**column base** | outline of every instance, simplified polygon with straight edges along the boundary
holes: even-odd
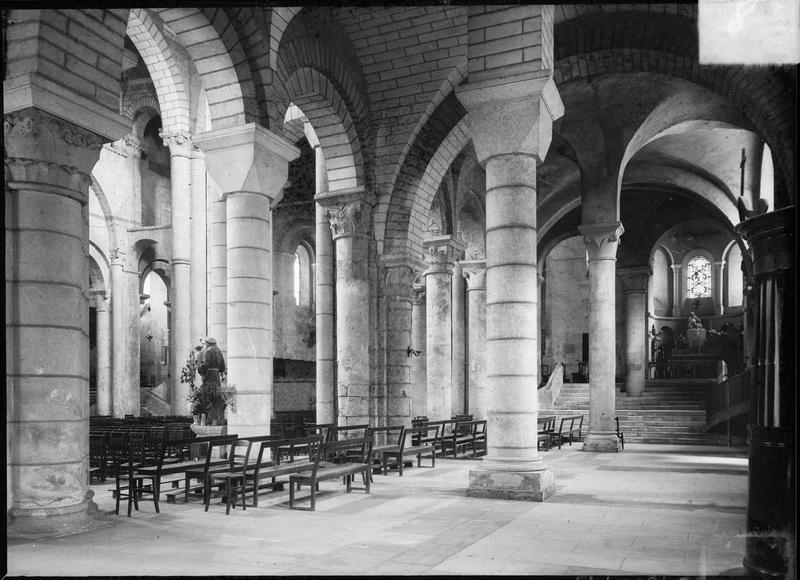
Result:
[[[8,513],[7,537],[32,540],[65,536],[84,532],[112,524],[106,518],[106,514],[98,510],[98,506],[90,498],[79,504],[62,508],[44,508],[36,509],[12,508]]]
[[[597,452],[610,452],[615,453],[621,451],[621,444],[619,439],[615,433],[606,433],[596,434],[588,433],[585,438],[582,451]]]
[[[543,502],[555,492],[554,477],[552,471],[548,468],[539,470],[533,471],[514,471],[483,469],[469,471],[469,486],[466,491],[467,497]]]

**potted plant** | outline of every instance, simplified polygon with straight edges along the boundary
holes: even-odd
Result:
[[[235,396],[236,392],[235,385],[228,383],[226,373],[220,373],[220,382],[197,383],[199,361],[195,349],[191,353],[181,372],[180,382],[189,385],[189,393],[187,399],[190,405],[190,412],[195,418],[195,424],[202,425],[220,426],[225,424],[225,418],[224,414],[227,407],[235,408]]]

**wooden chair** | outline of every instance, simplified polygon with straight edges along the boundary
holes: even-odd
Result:
[[[128,445],[128,454],[127,461],[116,464],[115,483],[114,493],[116,500],[115,514],[119,515],[120,504],[123,499],[127,500],[127,516],[131,517],[132,507],[139,511],[138,500],[145,495],[151,495],[154,503],[156,513],[160,513],[159,509],[160,479],[160,470],[161,462],[159,458],[157,472],[152,475],[145,475],[138,473],[137,469],[146,465],[146,445],[139,441],[135,441]]]
[[[90,468],[89,470],[90,480],[95,477],[102,482],[106,481],[109,465],[108,466],[107,454],[108,438],[106,433],[90,434]]]
[[[246,509],[245,485],[250,451],[252,445],[249,440],[242,439],[234,442],[233,447],[229,453],[229,465],[227,471],[219,472],[210,472],[206,482],[206,489],[204,489],[205,511],[209,509],[211,489],[214,485],[220,485],[220,493],[224,488],[226,501],[226,515],[229,515],[233,498],[233,507],[235,507],[239,493],[242,499],[242,510]]]
[[[211,466],[211,462],[216,448],[220,446],[232,446],[237,439],[235,435],[210,438],[207,442],[207,446],[205,454],[205,460],[202,468],[186,470],[184,476],[184,502],[188,504],[189,496],[189,492],[193,489],[202,489],[204,492],[204,504],[205,502],[205,492],[208,488],[208,482],[210,475],[214,470]],[[191,482],[193,479],[199,482],[197,485],[193,486]]]

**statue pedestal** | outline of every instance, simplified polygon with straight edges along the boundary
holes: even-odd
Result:
[[[702,348],[706,340],[706,330],[703,328],[691,328],[686,331],[687,340],[689,347],[695,347]]]

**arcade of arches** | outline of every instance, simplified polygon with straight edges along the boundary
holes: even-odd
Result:
[[[468,495],[542,501],[554,492],[553,474],[536,447],[540,381],[561,362],[565,380],[589,383],[587,452],[619,452],[613,421],[616,396],[637,397],[670,372],[697,372],[691,357],[724,358],[730,374],[749,372],[750,497],[747,522],[754,534],[745,561],[754,570],[781,567],[772,538],[794,535],[792,520],[763,514],[793,514],[794,369],[794,241],[796,177],[796,75],[792,68],[699,65],[696,5],[485,6],[15,10],[7,11],[4,101],[7,359],[7,496],[10,534],[79,526],[94,510],[88,482],[89,416],[188,415],[187,386],[175,380],[199,337],[214,336],[225,354],[238,403],[227,415],[229,432],[265,434],[280,413],[303,411],[321,423],[407,425],[419,414],[438,419],[465,412],[488,420],[488,456],[464,484]],[[704,336],[687,320],[695,313]],[[714,352],[712,337],[727,347]]]

